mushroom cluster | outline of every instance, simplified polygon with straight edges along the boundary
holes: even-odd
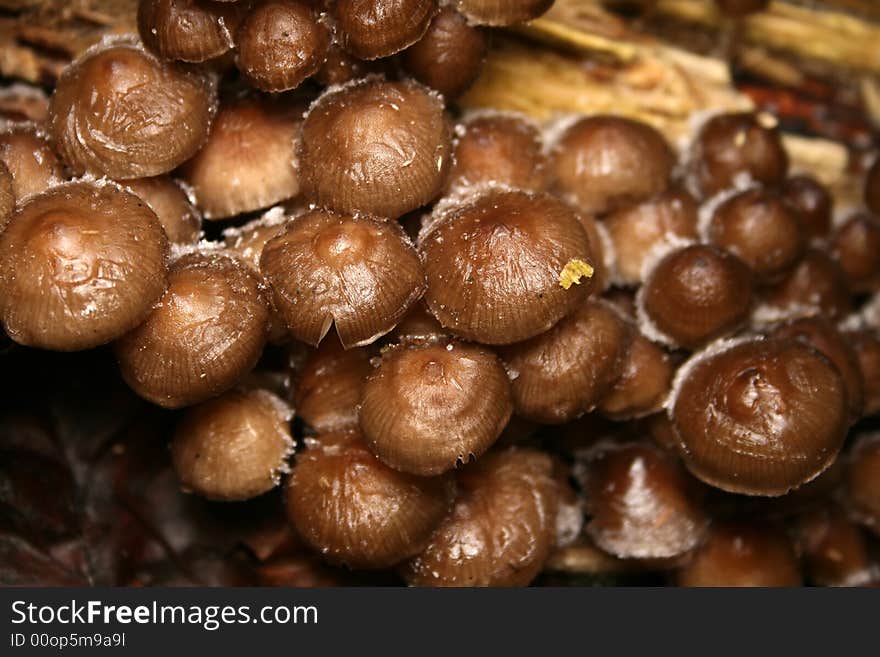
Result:
[[[461,111],[455,103],[479,75],[490,28],[532,20],[548,10],[553,0],[281,0],[241,1],[140,0],[137,35],[109,39],[88,50],[63,72],[51,96],[45,123],[11,123],[0,128],[0,326],[18,346],[65,352],[110,347],[124,382],[141,398],[175,413],[169,453],[181,490],[227,504],[281,493],[289,533],[323,562],[352,570],[387,571],[414,586],[523,586],[564,555],[592,549],[617,568],[662,572],[679,585],[865,584],[879,575],[869,547],[880,533],[880,443],[864,420],[880,411],[880,159],[864,173],[864,207],[837,213],[831,193],[809,174],[793,175],[779,131],[767,115],[744,113],[708,116],[687,145],[673,144],[655,127],[620,115],[574,116],[544,125],[516,112]],[[734,14],[750,3],[723,2]]]

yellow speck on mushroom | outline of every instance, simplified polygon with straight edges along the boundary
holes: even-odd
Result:
[[[583,277],[590,278],[594,275],[594,269],[591,265],[584,261],[579,259],[571,259],[565,266],[560,273],[559,278],[559,283],[563,288],[567,290],[574,284],[580,284]]]

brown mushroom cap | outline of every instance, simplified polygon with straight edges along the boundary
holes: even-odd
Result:
[[[292,217],[286,213],[283,207],[276,206],[265,213],[261,216],[242,225],[228,228],[223,231],[225,247],[258,273],[260,268],[260,259],[265,246],[270,240],[284,232],[288,223]]]
[[[57,186],[24,202],[12,216],[0,237],[0,320],[11,338],[22,344],[61,351],[89,349],[115,339],[141,322],[166,288],[167,239],[155,215],[141,200],[111,184],[98,185],[76,182]]]
[[[866,177],[865,186],[865,203],[869,210],[876,215],[880,215],[880,157],[878,157],[870,169]]]
[[[716,209],[708,229],[708,240],[714,244],[730,251],[738,256],[750,266],[758,279],[763,282],[771,282],[777,280],[794,267],[802,256],[806,246],[805,235],[796,211],[775,192],[762,189],[749,189],[728,199]]]
[[[476,79],[482,67],[487,51],[487,40],[482,30],[469,24],[466,18],[450,6],[446,6],[434,17],[424,35],[404,52],[401,57],[405,70],[419,81],[443,94],[447,100],[455,99],[466,91]]]
[[[269,309],[258,279],[246,266],[233,258],[219,253],[193,253],[182,256],[170,268],[168,289],[145,321],[114,345],[124,380],[141,396],[162,407],[177,408],[202,402],[231,388],[256,364],[266,340],[269,317]]]
[[[856,213],[841,226],[835,230],[831,238],[830,251],[845,272],[854,292],[868,292],[880,289],[880,220],[866,213]]]
[[[290,433],[289,421],[291,413],[282,400],[267,391],[255,390],[248,392],[230,391],[217,398],[190,409],[177,426],[171,445],[172,462],[183,487],[209,499],[232,501],[250,499],[270,490],[280,483],[280,476],[287,468],[287,458],[293,452],[294,443]]]
[[[474,23],[483,25],[504,26],[531,20],[538,17],[547,11],[553,4],[554,0],[455,0],[455,4],[459,11]]]
[[[33,121],[39,123],[44,122],[47,116],[49,100],[47,95],[42,88],[28,84],[13,83],[0,87],[0,118],[12,121]]]
[[[223,219],[242,213],[264,208],[297,195],[300,190],[300,175],[294,159],[294,153],[302,120],[302,104],[286,99],[271,100],[248,96],[221,105],[213,124],[206,145],[181,168],[181,176],[190,185],[197,204],[207,219]]]
[[[777,314],[784,315],[793,315],[818,312],[830,318],[839,318],[849,313],[852,307],[851,293],[847,275],[834,259],[822,250],[810,248],[796,267],[778,282],[762,290],[762,303]]]
[[[665,351],[637,331],[627,350],[621,375],[612,386],[610,392],[604,396],[598,405],[598,409],[606,416],[615,419],[630,419],[654,413],[660,409],[670,390],[674,372],[673,365]]]
[[[673,344],[693,349],[738,328],[748,319],[752,298],[752,277],[748,266],[736,256],[709,245],[692,245],[671,252],[652,268],[638,296],[639,311]]]
[[[670,452],[677,453],[678,438],[673,423],[666,412],[659,412],[645,418],[636,425],[640,428],[643,428],[649,438],[659,447]]]
[[[140,0],[137,15],[138,29],[143,43],[151,50],[168,59],[198,63],[221,56],[234,47],[232,33],[247,11],[247,3],[210,1],[204,0]]]
[[[641,282],[644,264],[652,250],[660,244],[672,238],[690,239],[697,237],[698,207],[692,196],[682,189],[671,189],[640,203],[622,208],[609,215],[603,222],[614,247],[616,271],[621,284],[637,284]]]
[[[820,317],[813,317],[794,320],[777,327],[773,332],[773,336],[797,339],[807,344],[826,356],[834,365],[842,375],[849,408],[850,419],[853,423],[861,416],[864,405],[864,383],[857,356],[853,348],[836,327],[827,319]]]
[[[813,479],[832,463],[842,445],[848,424],[847,401],[843,379],[834,365],[823,355],[798,341],[787,339],[756,339],[722,346],[694,359],[680,371],[670,410],[679,438],[679,450],[689,470],[700,479],[723,490],[750,495],[779,496]]]
[[[327,87],[344,85],[355,80],[362,78],[371,73],[379,74],[384,73],[390,60],[378,60],[369,62],[356,58],[347,52],[335,42],[329,46],[324,64],[319,68],[314,77],[317,82]]]
[[[692,148],[692,173],[699,188],[704,196],[710,196],[732,186],[739,175],[745,175],[758,182],[770,185],[780,184],[784,179],[788,169],[788,157],[777,129],[765,127],[756,115],[751,113],[734,113],[715,116],[703,125]]]
[[[554,477],[552,458],[534,450],[512,448],[492,453],[463,470],[458,477],[459,493],[452,511],[434,532],[426,548],[404,566],[404,576],[411,586],[526,586],[540,572],[552,549],[556,535],[556,518],[559,501],[559,486]]]
[[[379,365],[364,386],[360,410],[360,425],[369,448],[388,466],[404,472],[425,476],[440,474],[479,457],[492,445],[504,429],[513,411],[509,381],[501,363],[493,353],[479,346],[444,341],[393,348],[385,352]]]
[[[16,201],[13,186],[13,179],[5,164],[0,161],[0,231],[2,231],[9,219],[15,207]]]
[[[317,433],[358,426],[358,410],[365,382],[372,371],[369,351],[361,348],[345,350],[335,338],[324,341],[315,351],[310,354],[296,380],[293,393],[293,403],[299,417]]]
[[[699,545],[705,537],[709,524],[709,517],[702,504],[701,486],[671,457],[649,442],[600,447],[588,463],[584,477],[587,500],[587,512],[591,517],[584,529],[598,547],[618,557],[638,559],[667,559],[686,553]]]
[[[372,60],[392,55],[403,50],[417,41],[424,35],[438,7],[438,0],[336,0],[331,9],[341,44],[350,53],[363,60]]]
[[[590,293],[593,257],[588,239],[574,212],[565,204],[548,195],[492,190],[474,200],[442,213],[423,235],[420,244],[428,281],[425,299],[430,310],[442,325],[461,337],[489,344],[509,344],[541,334],[579,306]]]
[[[297,88],[306,78],[315,74],[325,61],[331,40],[329,29],[308,2],[297,0],[264,0],[250,11],[237,30],[236,39],[238,52],[237,61],[238,68],[252,85],[264,91],[278,92]]]
[[[548,424],[560,424],[574,419],[595,407],[610,390],[622,373],[626,355],[634,334],[634,328],[619,315],[607,302],[590,299],[548,331],[531,339],[504,348],[501,352],[510,376],[516,413],[525,418]]]
[[[396,471],[384,465],[366,448],[356,430],[322,434],[306,441],[307,449],[298,455],[290,477],[286,494],[287,514],[300,536],[327,560],[354,568],[368,569],[389,567],[417,553],[424,548],[434,530],[448,512],[454,496],[453,478],[447,477],[424,478]]]
[[[275,206],[259,217],[243,225],[230,227],[223,231],[223,239],[227,250],[238,258],[262,278],[260,270],[260,258],[265,245],[272,239],[282,233],[291,217],[283,206]],[[284,344],[291,339],[286,323],[275,308],[270,298],[271,311],[269,343],[277,345]]]
[[[449,335],[439,323],[434,316],[430,314],[423,300],[419,300],[388,336],[392,343],[408,340],[424,340],[443,337]]]
[[[743,587],[768,587],[772,586],[795,587],[803,583],[793,546],[784,532],[776,527],[757,523],[728,523],[713,525],[707,540],[694,554],[690,562],[678,571],[676,578],[678,586]]]
[[[193,244],[198,241],[202,233],[201,229],[202,223],[201,216],[191,203],[182,188],[168,176],[158,176],[124,181],[123,185],[142,200],[154,211],[170,241],[177,244]]]
[[[833,200],[828,190],[819,182],[810,176],[798,175],[787,179],[782,187],[782,194],[789,203],[799,211],[800,221],[809,238],[813,239],[826,237],[831,229]]]
[[[876,415],[880,410],[880,332],[869,329],[863,329],[844,333],[844,338],[852,347],[855,352],[864,385],[864,416]]]
[[[845,506],[855,519],[876,535],[880,537],[880,437],[870,434],[860,438],[848,456],[843,489]]]
[[[648,198],[667,189],[676,158],[665,138],[653,127],[633,120],[615,116],[595,116],[582,119],[567,129],[554,146],[550,166],[556,190],[577,202],[581,210],[590,213],[604,213]]]
[[[394,219],[431,201],[438,196],[445,181],[451,158],[450,130],[441,99],[415,82],[388,82],[369,78],[323,94],[311,107],[303,125],[299,151],[303,190],[309,200],[342,212],[363,212]]]
[[[473,117],[457,127],[457,135],[454,146],[454,161],[447,186],[450,189],[493,183],[523,190],[541,192],[547,187],[547,166],[540,133],[537,127],[524,118],[511,114],[483,114]]]
[[[12,187],[16,198],[20,201],[31,195],[41,193],[64,179],[63,167],[44,135],[34,125],[27,123],[12,123],[0,130],[0,162],[4,163],[12,178]]]
[[[804,558],[807,575],[812,584],[822,586],[861,586],[871,581],[875,569],[872,563],[865,537],[859,527],[852,523],[841,509],[833,505],[828,505],[805,513],[796,519],[795,530],[796,541]]]
[[[360,346],[371,343],[392,329],[424,292],[425,278],[419,258],[403,231],[397,223],[365,216],[356,217],[338,214],[328,210],[314,210],[294,219],[282,234],[267,243],[261,257],[261,272],[272,290],[276,306],[296,338],[313,346],[319,344],[333,324],[344,347]]]
[[[49,132],[65,162],[76,173],[89,172],[119,179],[139,178],[167,173],[192,156],[204,144],[214,112],[216,86],[207,75],[162,62],[133,44],[117,43],[113,45],[90,50],[66,69],[59,79],[50,103]]]

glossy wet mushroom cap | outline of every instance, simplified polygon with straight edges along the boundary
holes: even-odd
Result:
[[[304,192],[309,201],[343,212],[362,212],[395,219],[434,200],[442,190],[451,160],[450,128],[439,97],[415,82],[389,82],[369,78],[360,82],[326,93],[313,104],[304,122],[298,151]]]
[[[706,198],[732,186],[739,176],[746,176],[754,181],[769,185],[780,184],[784,179],[788,169],[788,158],[778,130],[774,127],[766,127],[767,121],[752,113],[719,114],[708,120],[701,129],[692,147],[691,158],[691,171],[697,186]]]
[[[506,347],[500,352],[510,375],[515,409],[518,415],[541,423],[558,424],[572,420],[593,409],[611,390],[613,385],[622,374],[628,349],[635,333],[634,327],[624,319],[606,302],[590,299],[548,331],[531,339]]]
[[[701,484],[692,478],[673,457],[649,443],[622,444],[599,447],[586,464],[583,476],[589,520],[585,527],[586,534],[602,549],[617,557],[637,559],[667,559],[679,556],[695,548],[704,540],[709,526],[710,518],[702,502],[703,493]]]
[[[459,492],[452,511],[434,532],[426,548],[403,567],[404,578],[412,586],[526,586],[537,576],[549,556],[556,537],[556,519],[559,502],[559,487],[554,475],[552,459],[544,453],[527,449],[513,448],[492,453],[462,471],[457,478]]]
[[[878,157],[870,168],[866,177],[864,195],[866,205],[871,212],[876,215],[880,215],[880,157]]]
[[[166,287],[167,239],[154,213],[138,198],[114,185],[77,182],[58,186],[30,198],[20,205],[0,235],[0,320],[10,337],[21,344],[61,351],[88,349],[111,341],[142,322]]]
[[[306,449],[297,456],[286,492],[287,514],[300,536],[328,561],[360,569],[387,568],[421,551],[425,546],[434,530],[448,513],[454,496],[454,482],[450,477],[425,478],[399,472],[384,465],[367,449],[357,431],[341,431],[322,434],[306,441]]]
[[[425,300],[430,310],[443,326],[460,337],[490,344],[508,344],[524,340],[544,332],[579,306],[590,293],[594,259],[587,236],[574,213],[567,205],[548,195],[493,190],[481,195],[474,200],[442,211],[422,236],[419,244],[429,282]]]
[[[710,245],[699,244],[672,251],[651,269],[637,297],[640,314],[672,344],[693,349],[739,328],[748,318],[752,300],[752,276],[748,267],[742,260],[730,253]]]
[[[529,191],[540,192],[547,187],[547,164],[540,133],[537,127],[525,118],[512,114],[478,114],[458,126],[454,147],[454,159],[447,187],[451,190],[492,183]]]
[[[303,106],[294,100],[284,98],[269,99],[250,96],[222,103],[213,124],[206,145],[180,169],[180,175],[189,184],[197,204],[207,219],[221,219],[263,208],[296,196],[300,190],[300,175],[294,159],[294,151],[302,121]]]
[[[654,413],[660,409],[670,390],[674,371],[673,363],[666,352],[637,331],[627,350],[621,375],[612,386],[610,392],[603,397],[597,408],[605,416],[616,419],[630,419]]]
[[[796,316],[805,313],[820,313],[832,319],[840,318],[849,313],[852,307],[852,297],[846,273],[826,251],[813,248],[809,248],[797,266],[778,282],[761,290],[761,303],[778,315]]]
[[[831,499],[842,480],[843,474],[842,458],[837,458],[827,469],[810,481],[784,495],[776,497],[746,497],[717,490],[710,489],[709,503],[716,518],[761,518],[777,520],[789,520],[798,514],[815,508]]]
[[[230,391],[214,399],[188,410],[177,426],[170,448],[173,465],[183,488],[209,499],[229,501],[246,500],[262,494],[279,485],[281,474],[287,470],[287,459],[294,449],[289,423],[291,412],[281,399],[266,391],[255,390],[247,392]]]
[[[5,165],[12,177],[12,186],[16,199],[23,200],[30,195],[44,192],[50,187],[64,180],[65,176],[63,167],[45,135],[35,125],[28,123],[11,123],[0,129],[0,161]]]
[[[330,30],[314,8],[303,0],[264,0],[251,9],[236,32],[237,54],[237,66],[247,80],[258,89],[270,92],[280,92],[296,88],[307,78],[315,74],[324,63],[331,41]]]
[[[192,405],[214,397],[229,389],[254,367],[263,349],[268,331],[269,309],[259,279],[246,265],[222,253],[194,252],[178,258],[170,268],[168,289],[142,324],[114,344],[124,380],[142,397],[160,406],[174,408]]]
[[[423,36],[437,10],[438,5],[437,0],[337,0],[333,4],[331,10],[342,46],[350,53],[361,59],[372,60],[392,55],[403,50],[417,41]]]
[[[750,189],[733,196],[717,207],[711,219],[707,237],[710,242],[735,254],[748,264],[760,282],[772,282],[779,279],[794,267],[802,256],[806,246],[805,236],[797,211],[774,191],[763,189]]]
[[[123,186],[140,198],[154,211],[170,242],[178,244],[194,244],[201,236],[202,219],[199,213],[189,200],[185,192],[174,180],[167,176],[124,180]]]
[[[814,239],[826,237],[831,229],[833,200],[827,188],[815,179],[806,175],[798,175],[787,179],[782,187],[782,194],[789,203],[799,211],[801,224],[807,234],[808,238]]]
[[[137,15],[138,28],[142,41],[149,49],[167,59],[198,63],[221,56],[233,48],[233,31],[247,12],[247,2],[216,2],[208,0],[140,0]]]
[[[854,292],[868,292],[880,289],[880,220],[866,213],[856,213],[835,230],[831,238],[829,247],[830,251],[845,272]]]
[[[293,404],[298,416],[310,427],[319,433],[358,425],[358,408],[360,404],[364,385],[373,369],[370,362],[371,354],[367,349],[359,348],[344,350],[336,338],[323,341],[319,347],[311,353],[297,376],[293,391]]]
[[[50,103],[48,128],[51,138],[66,164],[76,173],[87,172],[119,179],[139,178],[167,173],[191,157],[205,142],[214,112],[216,85],[208,75],[165,62],[130,43],[121,42],[88,51],[66,69],[59,79]]]
[[[493,353],[482,347],[457,342],[434,341],[424,344],[403,345],[387,350],[364,386],[360,409],[360,424],[367,445],[386,465],[401,471],[424,476],[437,475],[479,458],[495,441],[504,429],[513,411],[509,381],[501,363]]]
[[[674,153],[664,137],[654,128],[644,123],[625,118],[607,115],[583,118],[565,130],[552,149],[550,169],[556,191],[576,202],[582,211],[590,213],[605,213],[648,198],[666,189],[676,160]]]
[[[843,499],[846,508],[853,517],[875,535],[880,536],[880,436],[869,434],[860,438],[847,456],[845,476],[843,486]]]
[[[846,390],[842,376],[830,360],[810,347],[792,339],[748,339],[728,345],[723,343],[705,354],[696,357],[679,372],[669,410],[679,437],[679,450],[688,469],[702,481],[729,492],[765,496],[779,496],[813,479],[832,463],[841,447],[849,424]]]
[[[853,423],[861,417],[864,405],[864,382],[856,353],[844,336],[831,321],[822,317],[810,317],[788,322],[776,328],[772,334],[777,337],[785,337],[800,340],[825,355],[834,365],[842,375],[849,407],[850,419]]]
[[[455,0],[455,4],[459,11],[474,23],[483,25],[502,26],[510,25],[527,21],[537,18],[547,11],[553,4],[554,0]]]
[[[634,285],[641,283],[645,263],[652,250],[665,241],[676,238],[687,239],[697,238],[698,205],[692,196],[682,189],[671,189],[643,202],[622,208],[608,215],[603,222],[614,248],[617,279],[621,284]]]
[[[433,18],[425,34],[401,55],[401,60],[407,72],[421,82],[443,94],[447,101],[451,101],[464,93],[476,79],[480,71],[487,52],[487,39],[481,29],[469,24],[466,18],[450,6],[446,6]]]
[[[677,572],[676,581],[679,586],[696,587],[794,587],[802,585],[802,577],[793,545],[784,531],[775,526],[752,522],[728,522],[714,524],[707,540],[693,555],[689,563]]]
[[[401,228],[396,222],[364,216],[357,218],[324,210],[314,210],[298,217],[289,224],[284,232],[267,243],[261,257],[261,272],[272,290],[275,304],[294,336],[307,344],[318,345],[333,325],[344,347],[360,346],[371,343],[392,329],[425,291],[425,277],[418,255]]]

